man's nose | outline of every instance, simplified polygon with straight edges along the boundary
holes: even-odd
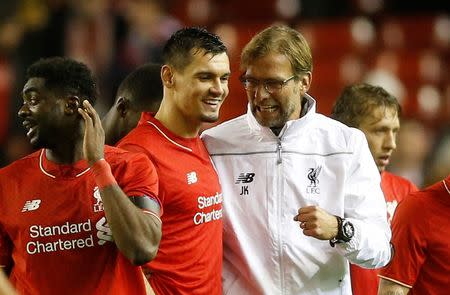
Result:
[[[384,148],[394,150],[396,149],[396,133],[395,133],[391,131],[389,132],[388,132],[385,138],[384,143]]]
[[[30,114],[30,110],[28,104],[24,103],[19,109],[18,114],[19,117],[24,118]]]
[[[211,88],[210,89],[211,93],[215,94],[213,95],[216,96],[222,96],[225,92],[225,85],[223,85],[221,79],[219,78],[217,79],[215,79]]]
[[[257,86],[256,88],[255,86],[254,94],[253,94],[255,99],[258,100],[262,100],[269,97],[270,95],[270,94],[267,90],[263,83],[259,83]]]

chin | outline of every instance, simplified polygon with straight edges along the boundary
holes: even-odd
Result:
[[[42,147],[42,143],[40,142],[39,138],[33,137],[32,138],[28,138],[30,144],[33,148],[38,149]]]
[[[213,123],[217,122],[219,118],[218,114],[213,114],[215,115],[205,116],[207,115],[202,116],[201,121],[205,123]]]

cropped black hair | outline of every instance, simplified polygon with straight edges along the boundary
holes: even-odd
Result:
[[[155,105],[159,105],[163,96],[163,87],[160,74],[161,69],[161,65],[157,64],[149,63],[139,67],[128,75],[121,83],[117,92],[120,95],[125,91],[129,93],[130,97],[129,98],[131,103],[138,109],[149,111],[154,111],[150,109]]]
[[[172,35],[165,45],[163,51],[163,62],[174,67],[179,70],[183,69],[191,62],[193,53],[192,50],[202,51],[206,54],[210,53],[214,56],[221,53],[227,52],[227,48],[219,37],[215,34],[208,32],[206,29],[197,27],[190,27],[188,28],[184,28],[179,30]]]
[[[32,64],[27,70],[26,75],[26,79],[35,78],[41,78],[45,79],[45,86],[50,89],[62,91],[66,94],[71,94],[79,96],[82,100],[87,99],[93,106],[97,98],[97,90],[95,80],[91,71],[85,64],[66,57],[51,57],[41,59]]]

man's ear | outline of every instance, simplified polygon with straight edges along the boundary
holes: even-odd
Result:
[[[164,86],[168,88],[169,88],[173,87],[174,83],[174,72],[172,67],[168,65],[163,65],[161,69],[161,78]]]
[[[78,114],[78,108],[81,107],[82,103],[81,99],[77,96],[73,95],[69,95],[66,100],[65,111],[68,115]]]
[[[126,115],[130,107],[130,100],[125,97],[119,97],[118,101],[117,99],[116,107],[117,111],[122,118],[124,118]]]
[[[307,92],[310,88],[312,80],[312,73],[308,71],[309,72],[303,73],[305,74],[300,77],[300,80],[302,88],[302,92]]]

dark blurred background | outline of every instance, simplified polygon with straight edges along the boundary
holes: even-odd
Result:
[[[221,111],[221,121],[240,115],[246,111],[246,96],[238,81],[239,71],[239,52],[256,32],[273,23],[284,23],[298,29],[308,40],[312,49],[314,62],[313,81],[310,94],[317,99],[319,112],[329,115],[334,101],[344,86],[363,81],[382,86],[398,98],[403,108],[403,119],[396,152],[389,170],[413,180],[420,188],[450,174],[450,80],[449,76],[450,54],[450,14],[447,1],[437,0],[418,1],[382,0],[227,0],[39,0],[0,0],[0,167],[32,151],[17,116],[17,111],[22,102],[20,93],[24,83],[24,70],[33,62],[42,57],[60,55],[69,56],[88,64],[97,77],[101,95],[95,107],[102,114],[112,105],[117,86],[126,75],[140,64],[147,62],[159,62],[161,48],[172,32],[184,26],[202,26],[220,35],[228,46],[233,74],[230,83],[230,94]]]

